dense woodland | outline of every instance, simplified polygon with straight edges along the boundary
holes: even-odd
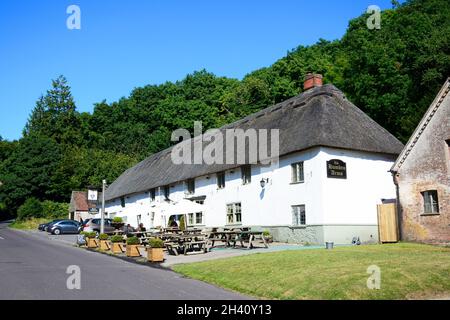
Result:
[[[89,185],[100,185],[103,178],[111,182],[127,168],[146,157],[171,145],[170,136],[172,131],[178,128],[193,129],[193,121],[202,121],[204,129],[222,126],[263,108],[301,93],[304,75],[310,71],[324,74],[324,82],[333,83],[345,93],[349,99],[403,142],[407,140],[439,89],[450,74],[450,0],[410,0],[401,5],[394,0],[392,9],[382,12],[381,30],[369,30],[366,25],[367,13],[351,21],[343,39],[332,41],[320,40],[312,46],[300,46],[270,66],[250,73],[241,80],[217,76],[205,70],[194,72],[180,81],[135,88],[129,96],[109,104],[104,101],[95,104],[93,114],[77,112],[68,81],[62,76],[53,81],[50,89],[36,103],[19,141],[7,141],[0,139],[0,217],[15,216],[20,206],[28,199],[28,203],[45,203],[49,208],[52,202],[68,202],[72,190],[84,189]]]

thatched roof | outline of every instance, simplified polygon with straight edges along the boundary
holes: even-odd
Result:
[[[344,97],[343,93],[331,84],[320,87],[316,87],[286,101],[260,111],[234,123],[223,127],[219,130],[232,129],[279,129],[279,152],[280,156],[318,146],[322,146],[384,154],[396,156],[400,153],[403,147],[402,143]],[[174,165],[171,160],[171,153],[172,147],[151,156],[126,171],[107,188],[106,199],[111,200],[122,196],[146,191],[156,187],[160,187],[193,178],[222,171],[231,169],[240,165],[196,165],[192,164]]]

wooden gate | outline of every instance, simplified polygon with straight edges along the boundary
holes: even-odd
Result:
[[[385,204],[377,205],[378,217],[379,236],[379,240],[381,243],[398,242],[399,238],[398,233],[398,224],[396,208],[396,203]]]

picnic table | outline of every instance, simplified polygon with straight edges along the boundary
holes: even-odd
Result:
[[[203,251],[203,253],[207,253],[206,247],[207,241],[204,235],[198,234],[179,234],[175,235],[172,235],[171,238],[165,241],[165,246],[167,250],[171,254],[178,255],[181,250],[185,255],[190,251]]]
[[[265,248],[268,248],[268,245],[261,230],[251,230],[251,228],[239,228],[237,229],[228,229],[213,231],[210,234],[208,238],[208,244],[207,246],[209,250],[214,247],[215,243],[219,241],[224,242],[226,247],[235,247],[238,242],[240,243],[240,247],[248,249],[254,248],[254,244],[256,240],[260,239],[263,243]],[[243,244],[247,242],[247,246]]]
[[[117,230],[106,232],[105,230],[105,234],[112,235],[123,235],[124,233],[124,231],[120,230],[117,229]]]

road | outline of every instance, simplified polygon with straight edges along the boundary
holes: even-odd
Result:
[[[29,299],[34,300],[61,299],[65,300],[76,299],[100,299],[104,300],[127,299],[140,299],[201,300],[218,299],[229,300],[246,299],[247,297],[198,281],[185,278],[171,271],[128,262],[120,259],[78,248],[70,245],[70,241],[53,240],[47,236],[8,229],[6,223],[0,223],[0,299]],[[81,289],[68,289],[67,280],[72,274],[66,273],[68,267],[73,265],[79,266]]]

